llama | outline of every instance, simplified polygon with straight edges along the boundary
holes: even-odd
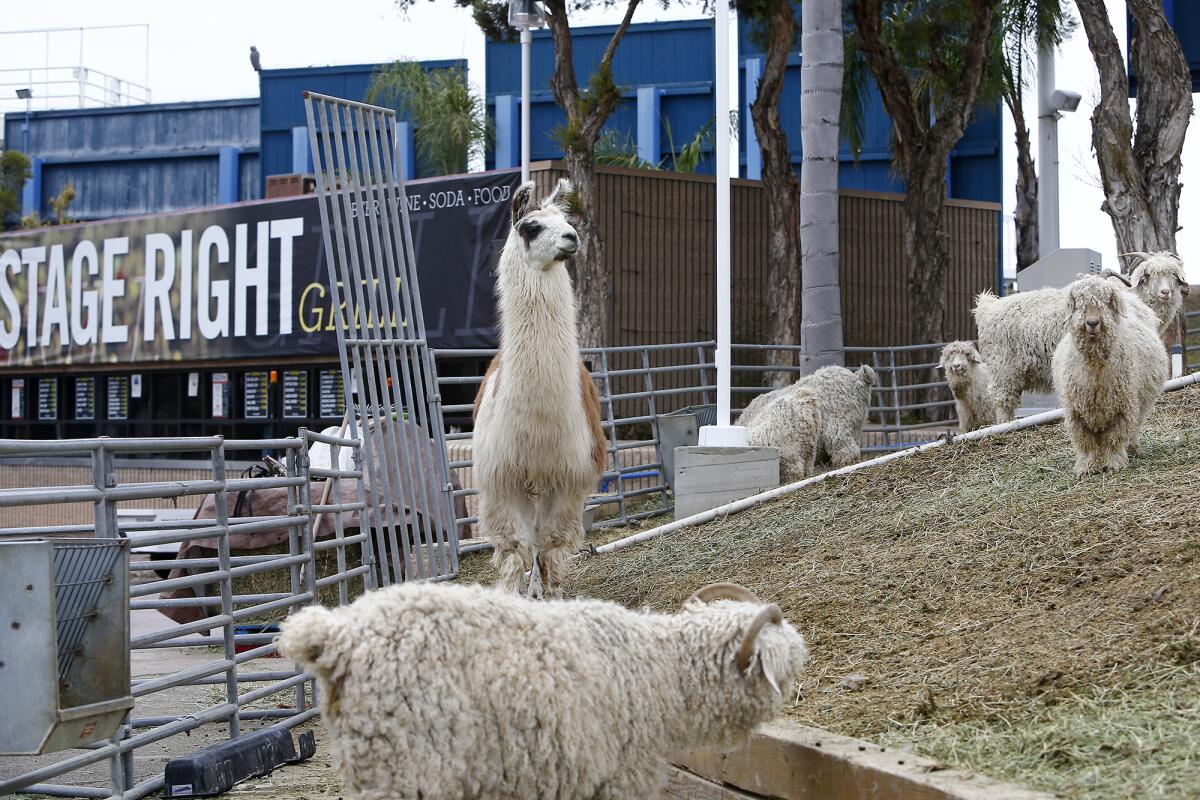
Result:
[[[570,182],[563,179],[539,207],[532,204],[533,182],[522,185],[512,199],[512,224],[498,267],[497,286],[501,344],[487,371],[475,401],[474,472],[480,496],[479,516],[481,528],[494,546],[493,563],[499,570],[498,587],[535,598],[559,596],[571,553],[583,547],[582,513],[588,493],[594,491],[604,467],[608,444],[601,426],[598,393],[580,357],[576,327],[576,300],[565,262],[578,250],[578,237],[567,216],[567,201],[573,191]]]

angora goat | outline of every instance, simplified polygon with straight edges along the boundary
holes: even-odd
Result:
[[[317,676],[322,691],[321,707],[334,761],[352,798],[369,800],[489,798],[583,800],[632,800],[656,796],[667,758],[688,747],[732,745],[777,713],[809,655],[802,636],[783,620],[778,606],[761,604],[749,591],[726,584],[703,588],[675,615],[636,612],[611,603],[591,600],[537,602],[480,586],[403,584],[368,593],[348,607],[331,610],[312,605],[285,621],[279,643],[281,651]]]
[[[1103,276],[1117,278],[1133,291],[1154,313],[1158,320],[1157,331],[1160,337],[1165,334],[1182,306],[1184,296],[1190,293],[1184,265],[1178,256],[1168,251],[1151,253],[1138,252],[1127,254],[1142,259],[1127,278],[1111,270],[1104,270]]]
[[[751,427],[760,413],[777,398],[784,394],[806,388],[815,394],[820,415],[820,432],[816,458],[818,463],[829,462],[834,469],[855,463],[860,457],[859,437],[868,417],[871,391],[876,382],[876,374],[872,367],[863,364],[856,372],[837,366],[824,367],[793,384],[756,397],[739,416],[739,425]]]
[[[1071,315],[1068,305],[1068,287],[1039,289],[999,298],[987,291],[979,295],[974,313],[979,331],[979,348],[992,373],[992,382],[989,395],[995,408],[997,422],[1012,421],[1023,391],[1050,392],[1052,388],[1052,361],[1055,349],[1067,330]],[[1131,292],[1126,292],[1126,306],[1129,312],[1156,328],[1158,320],[1151,309]]]
[[[1057,347],[1053,359],[1054,384],[1064,403],[1066,428],[1076,454],[1075,473],[1080,476],[1123,468],[1137,451],[1142,430],[1169,375],[1169,361],[1155,327],[1137,314],[1129,313],[1127,306],[1138,301],[1127,292],[1102,278],[1086,277],[1068,286],[1069,331]]]
[[[791,483],[814,474],[821,420],[816,395],[808,387],[800,386],[794,390],[781,393],[759,408],[747,427],[748,444],[753,447],[773,447],[779,449],[781,481]]]
[[[995,423],[995,408],[989,396],[991,381],[991,371],[985,363],[974,345],[966,341],[955,341],[947,344],[942,350],[939,365],[943,370],[954,398],[960,431],[966,433]]]

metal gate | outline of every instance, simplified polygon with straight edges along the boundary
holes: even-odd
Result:
[[[331,294],[340,313],[335,315],[350,437],[361,439],[370,508],[381,509],[370,520],[381,584],[417,579],[447,579],[458,572],[458,540],[436,370],[427,342],[420,297],[394,111],[370,105],[306,92],[305,99]]]

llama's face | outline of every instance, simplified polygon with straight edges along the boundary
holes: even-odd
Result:
[[[980,363],[981,357],[972,343],[959,341],[947,344],[941,353],[940,365],[948,376],[955,377],[962,377],[968,375],[976,364]]]
[[[524,261],[530,268],[544,271],[572,257],[579,248],[578,234],[569,221],[567,208],[568,198],[573,191],[570,182],[561,179],[553,192],[536,207],[531,204],[533,183],[529,182],[519,188],[513,199],[513,227],[510,236],[518,236],[524,255]]]
[[[1078,341],[1085,343],[1095,343],[1106,337],[1115,327],[1124,312],[1124,302],[1121,296],[1122,291],[1111,283],[1099,278],[1086,278],[1071,284],[1069,295],[1069,307],[1071,314],[1071,328]]]

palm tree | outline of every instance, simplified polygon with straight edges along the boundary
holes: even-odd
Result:
[[[484,101],[468,83],[462,69],[454,67],[426,71],[418,62],[398,61],[381,69],[373,76],[367,92],[367,101],[397,108],[415,124],[414,139],[419,159],[440,175],[465,172],[471,155],[484,152],[491,134]]]
[[[844,77],[842,19],[843,12],[841,0],[806,0],[802,13],[801,128],[803,156],[800,185],[800,240],[803,257],[802,283],[801,368],[807,374],[822,366],[843,364],[843,340],[839,275],[838,156],[840,141],[840,115]]]

